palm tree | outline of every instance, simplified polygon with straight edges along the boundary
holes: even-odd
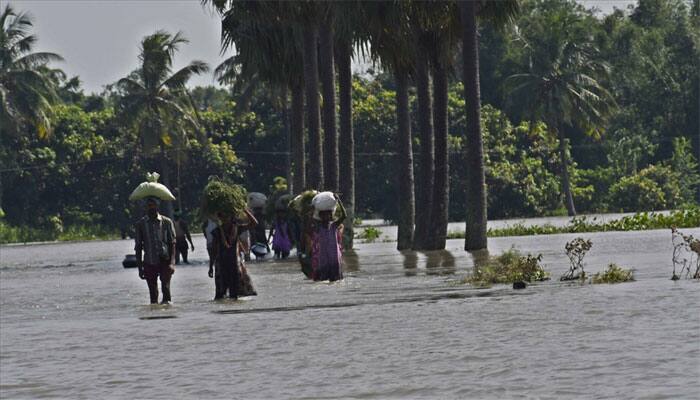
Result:
[[[31,52],[37,41],[37,37],[29,33],[33,25],[32,21],[29,15],[25,13],[16,13],[8,3],[0,16],[0,135],[19,132],[30,127],[36,129],[39,137],[46,137],[51,131],[50,118],[53,104],[58,101],[55,84],[48,72],[52,71],[45,67],[50,62],[63,60],[58,54],[46,52]]]
[[[599,82],[596,78],[607,75],[610,67],[604,62],[597,59],[598,49],[590,43],[577,43],[564,40],[555,43],[544,43],[541,50],[529,57],[530,66],[528,72],[512,75],[506,79],[506,84],[515,98],[527,95],[529,105],[526,109],[532,118],[540,118],[546,122],[551,132],[558,138],[561,163],[562,188],[565,199],[565,203],[569,217],[576,214],[568,169],[567,142],[565,135],[566,126],[575,126],[592,136],[600,136],[600,128],[614,103],[612,96]],[[547,36],[551,41],[557,38]],[[551,54],[548,49],[555,49]]]
[[[322,139],[320,127],[319,81],[318,64],[319,12],[315,3],[303,3],[304,18],[300,18],[299,22],[303,26],[303,65],[305,89],[306,109],[310,149],[309,150],[309,168],[307,172],[307,184],[315,188],[321,188],[324,183],[324,177]]]
[[[367,11],[367,28],[370,33],[370,45],[373,59],[380,62],[393,73],[396,83],[397,140],[398,156],[398,179],[399,197],[398,201],[399,211],[397,248],[401,250],[410,249],[413,244],[415,213],[415,202],[412,145],[411,125],[408,92],[410,75],[413,71],[414,49],[405,4],[389,2],[369,2],[364,5]]]
[[[292,187],[299,191],[306,189],[306,167],[304,124],[304,86],[302,62],[303,52],[301,31],[298,27],[294,16],[299,14],[298,5],[290,2],[270,2],[240,1],[227,4],[214,2],[214,6],[222,16],[222,49],[236,45],[236,54],[217,67],[217,75],[226,82],[234,82],[238,85],[254,85],[265,81],[285,94],[283,103],[286,103],[286,91],[291,92],[289,152],[292,156]]]
[[[518,0],[507,0],[495,2],[480,0],[471,0],[459,3],[462,26],[463,78],[465,103],[467,123],[465,153],[467,164],[467,193],[466,198],[467,204],[465,250],[469,251],[487,248],[487,208],[484,157],[480,110],[481,106],[479,80],[478,26],[477,19],[478,14],[493,21],[498,25],[508,22],[518,13]]]
[[[207,63],[196,61],[172,73],[173,58],[180,45],[188,42],[179,31],[175,36],[161,29],[153,34],[145,37],[141,42],[139,58],[141,65],[127,77],[120,79],[117,84],[122,93],[119,105],[119,114],[135,128],[141,140],[142,147],[145,152],[159,151],[162,178],[165,185],[170,185],[170,168],[166,149],[176,142],[182,142],[185,130],[198,131],[199,126],[186,93],[186,84],[192,76],[208,71]],[[168,201],[165,212],[172,217],[172,205]]]
[[[51,133],[50,117],[52,112],[52,106],[59,100],[56,91],[56,83],[47,72],[52,71],[46,67],[49,62],[63,60],[58,54],[43,52],[31,52],[37,41],[37,37],[29,33],[33,25],[30,15],[23,13],[17,13],[8,3],[0,16],[0,141],[4,138],[30,128],[34,128],[41,139]],[[2,183],[0,179],[0,215],[2,215]]]
[[[323,16],[319,31],[319,58],[320,76],[323,98],[322,110],[323,116],[324,169],[325,189],[334,192],[338,192],[339,179],[338,172],[339,168],[338,139],[336,124],[336,103],[335,80],[334,47],[334,17],[332,3],[325,4]]]

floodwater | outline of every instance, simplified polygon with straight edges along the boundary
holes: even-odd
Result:
[[[394,243],[363,244],[346,256],[346,280],[334,284],[305,281],[296,263],[265,261],[248,264],[259,296],[236,301],[213,302],[213,281],[207,277],[204,244],[198,237],[192,265],[179,266],[172,282],[173,306],[147,306],[147,288],[134,269],[122,269],[121,260],[133,248],[131,241],[119,241],[0,247],[0,398],[230,398],[253,399],[288,398],[348,398],[371,399],[402,398],[529,398],[698,399],[700,388],[700,282],[691,280],[671,281],[671,247],[669,230],[639,232],[582,234],[594,242],[585,267],[589,274],[602,270],[610,261],[635,269],[637,281],[615,285],[583,285],[552,280],[517,291],[503,285],[481,290],[456,283],[473,270],[473,257],[461,250],[463,241],[448,241],[448,251],[427,253],[398,253]],[[525,252],[542,253],[544,266],[557,279],[568,268],[563,245],[576,234],[489,239],[492,255],[514,246]],[[700,229],[686,231],[700,237]]]

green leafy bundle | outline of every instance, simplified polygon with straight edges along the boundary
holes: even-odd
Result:
[[[230,215],[239,215],[244,211],[247,205],[246,190],[239,185],[233,184],[217,179],[211,179],[204,189],[203,193],[201,210],[203,216],[215,216],[219,213]]]

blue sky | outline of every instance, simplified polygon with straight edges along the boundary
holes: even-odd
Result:
[[[213,68],[222,61],[219,44],[220,34],[220,24],[217,14],[201,6],[200,0],[16,0],[10,2],[16,10],[29,11],[34,18],[35,32],[39,38],[37,50],[57,52],[67,60],[58,66],[71,76],[79,75],[87,92],[99,92],[104,85],[114,82],[136,68],[139,42],[146,35],[162,28],[171,32],[182,31],[191,43],[182,46],[175,61],[178,68],[195,59],[209,63]],[[598,6],[605,14],[615,7],[624,8],[629,4],[634,4],[635,0],[578,0],[587,7]],[[214,84],[212,73],[193,79],[192,84],[198,85]],[[3,9],[7,1],[0,0]]]

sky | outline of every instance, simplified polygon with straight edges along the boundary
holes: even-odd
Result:
[[[37,51],[50,51],[63,55],[65,62],[55,65],[71,76],[79,75],[86,92],[100,92],[104,85],[116,82],[137,67],[138,48],[141,38],[163,28],[172,33],[180,31],[191,41],[181,47],[175,58],[175,68],[183,67],[192,60],[201,60],[209,63],[212,70],[227,56],[233,54],[229,49],[223,57],[220,52],[220,19],[212,10],[202,6],[199,0],[15,0],[10,2],[17,11],[28,11],[34,18],[34,32],[38,37]],[[624,8],[629,4],[634,4],[635,0],[576,0],[588,7],[599,7],[604,14],[612,11],[613,7]],[[214,85],[213,73],[209,73],[191,79],[191,85]],[[7,0],[0,0],[0,5],[4,9]]]

